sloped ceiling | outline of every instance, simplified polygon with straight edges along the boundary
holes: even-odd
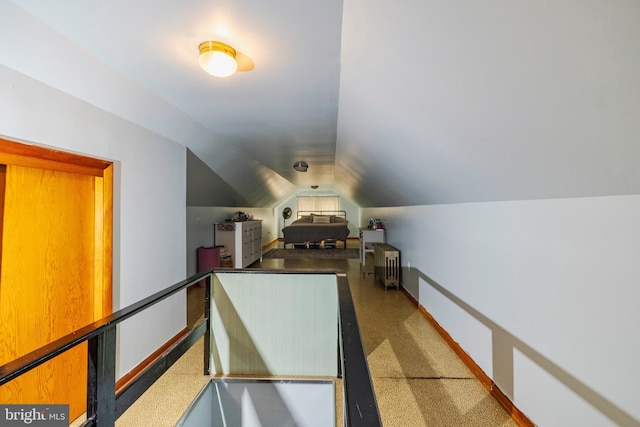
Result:
[[[187,168],[189,172],[187,178],[187,193],[186,198],[187,206],[248,206],[249,202],[240,194],[227,184],[221,177],[216,174],[199,158],[194,154],[191,150],[187,149]]]
[[[173,1],[0,0],[0,63],[157,132],[190,148],[190,182],[213,187],[189,192],[198,203],[268,207],[310,185],[333,188],[363,207],[612,195],[640,193],[640,120],[640,2],[504,2],[333,0],[319,2],[293,0]],[[212,78],[197,67],[197,45],[206,39],[228,42],[254,63],[254,69],[225,79]],[[291,166],[300,159],[309,162],[309,173],[296,173]]]
[[[426,204],[632,194],[640,192],[640,120],[640,2],[588,3],[575,1],[551,2],[471,2],[449,1],[404,2],[362,2],[346,0],[344,6],[341,77],[336,174],[344,180],[340,188],[363,206]]]

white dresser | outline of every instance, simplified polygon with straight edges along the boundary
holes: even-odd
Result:
[[[234,268],[244,268],[257,260],[262,259],[262,222],[259,220],[252,220],[250,221],[214,223],[214,240],[216,246],[226,246],[232,256]]]

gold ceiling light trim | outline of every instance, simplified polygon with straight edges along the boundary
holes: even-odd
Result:
[[[225,43],[214,41],[207,41],[199,44],[199,64],[206,72],[217,77],[227,77],[232,75],[238,70],[238,64],[236,59],[237,53],[235,49]]]

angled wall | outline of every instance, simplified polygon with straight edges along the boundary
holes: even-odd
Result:
[[[230,186],[205,163],[199,158],[189,149],[187,149],[187,198],[186,202],[187,206],[246,206],[250,203],[245,199]]]
[[[637,280],[640,275],[640,196],[608,197],[441,205],[363,210],[363,217],[376,216],[384,219],[389,242],[400,249],[404,285],[514,402],[525,413],[539,426],[559,425],[630,426],[640,424],[640,409],[637,404],[640,376],[636,368],[640,355],[637,327],[640,321],[637,305],[640,295]]]

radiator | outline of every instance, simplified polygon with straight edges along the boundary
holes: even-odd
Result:
[[[401,268],[400,263],[400,251],[391,245],[382,243],[378,243],[374,245],[374,270],[376,279],[383,283],[385,290],[390,286],[394,286],[399,289],[400,283],[400,272]]]

